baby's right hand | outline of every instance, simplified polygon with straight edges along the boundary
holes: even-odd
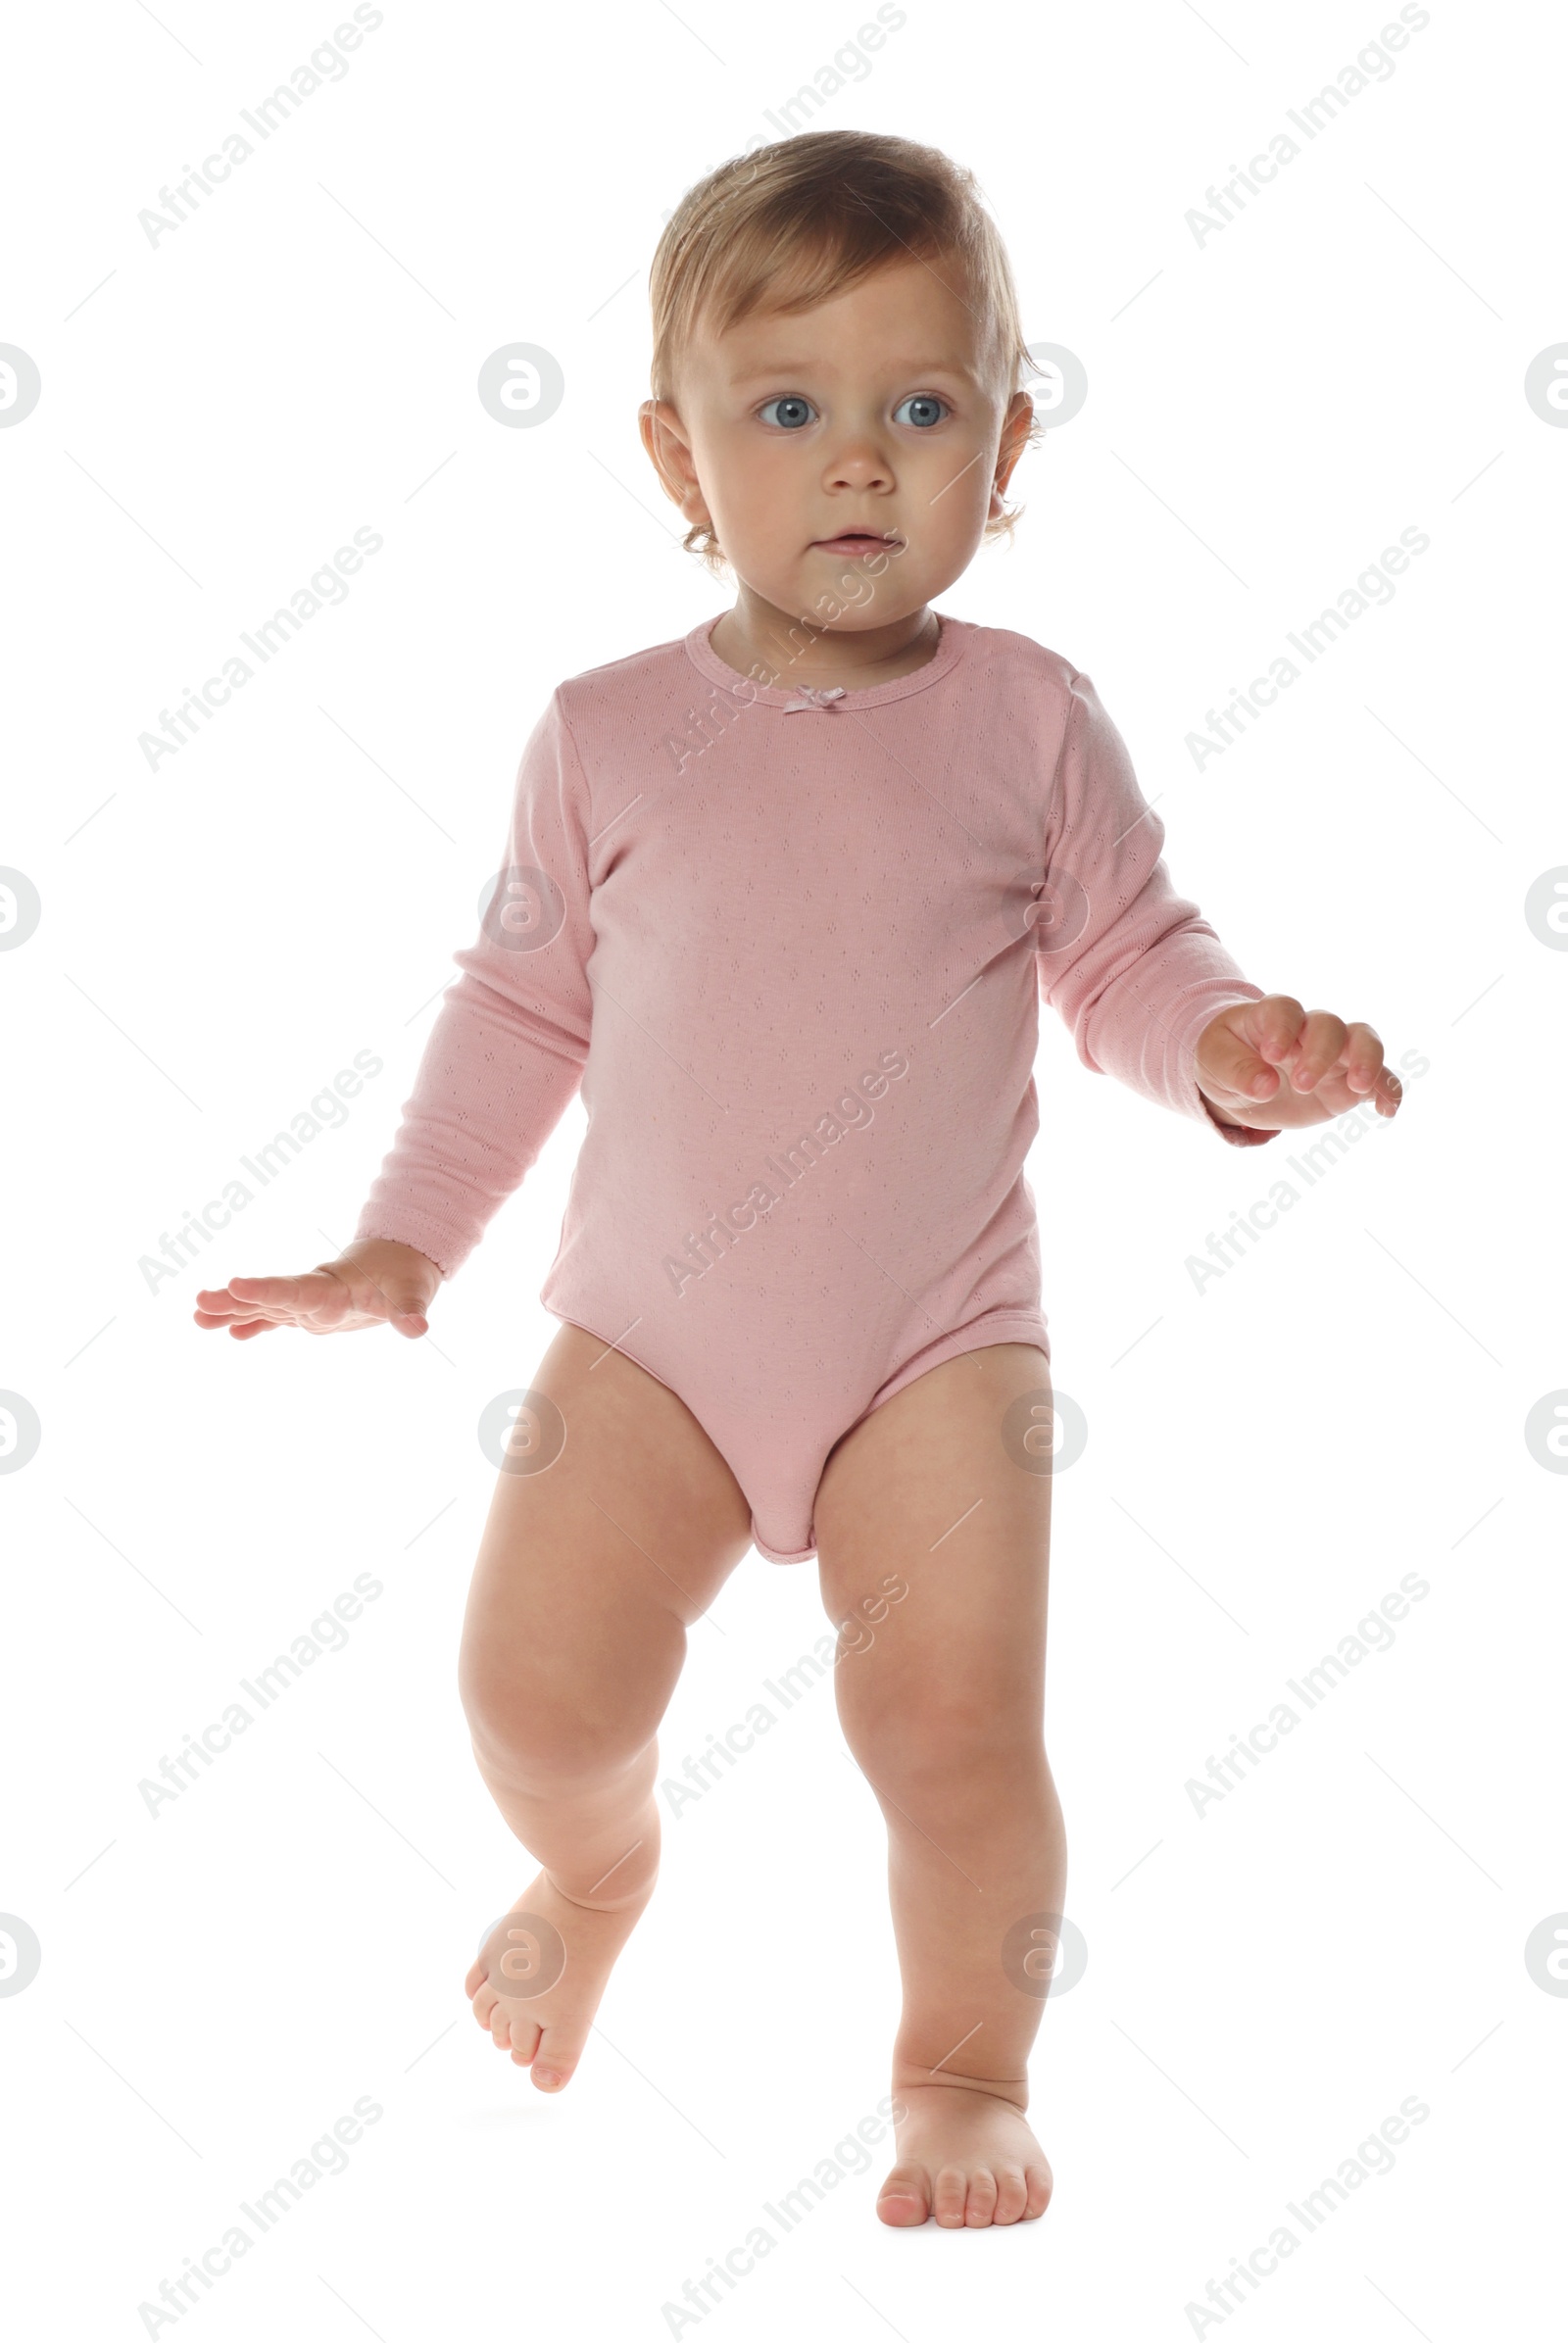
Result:
[[[443,1280],[437,1264],[412,1246],[384,1239],[356,1240],[338,1258],[300,1276],[262,1278],[233,1277],[225,1289],[198,1291],[195,1323],[211,1330],[226,1326],[235,1339],[245,1340],[279,1325],[292,1325],[316,1335],[356,1330],[387,1322],[412,1340],[427,1332],[426,1307]]]

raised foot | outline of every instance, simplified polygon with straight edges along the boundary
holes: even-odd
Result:
[[[1054,2188],[1050,2167],[1024,2116],[1008,2101],[986,2091],[952,2085],[920,2085],[895,2094],[903,2113],[895,2118],[900,2157],[884,2182],[875,2207],[880,2220],[888,2225],[918,2225],[932,2218],[944,2227],[1004,2225],[1041,2217]]]
[[[464,1981],[476,2020],[516,2064],[529,2067],[535,2087],[552,2092],[563,2087],[575,2070],[612,1969],[652,1892],[652,1882],[636,1900],[607,1911],[572,1902],[541,1872],[489,1936]]]

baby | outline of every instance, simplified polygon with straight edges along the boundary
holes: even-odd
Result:
[[[346,1252],[300,1277],[241,1278],[200,1295],[196,1323],[246,1339],[286,1324],[319,1335],[386,1322],[411,1339],[580,1088],[589,1120],[542,1303],[562,1321],[511,1428],[468,1599],[460,1679],[478,1767],[508,1825],[541,1867],[466,1978],[476,2020],[546,2091],[576,2069],[609,1974],[654,1889],[660,1854],[657,1733],[696,1621],[751,1547],[777,1564],[817,1558],[843,1733],[884,1811],[904,2007],[891,2064],[898,2156],[876,2202],[883,2222],[975,2226],[1039,2219],[1053,2178],[1027,2119],[1027,2061],[1056,1955],[1066,1878],[1062,1819],[1042,1737],[1054,1415],[1033,1199],[1022,1169],[1039,1125],[1033,1068],[1042,997],[1068,1024],[1081,1060],[1238,1147],[1402,1095],[1375,1030],[1250,983],[1159,859],[1163,834],[1088,675],[1031,638],[932,609],[1013,513],[1003,495],[1035,426],[1016,294],[1004,247],[969,173],[927,146],[856,130],[796,136],[728,163],[688,192],[662,237],[651,271],[655,354],[641,435],[695,552],[735,576],[735,604],[684,635],[564,680],[527,740],[495,893],[435,1023],[393,1146]]]

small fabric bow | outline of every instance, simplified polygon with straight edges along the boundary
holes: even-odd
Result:
[[[844,697],[845,687],[818,687],[799,686],[795,697],[787,703],[783,712],[794,712],[810,708],[831,708]]]

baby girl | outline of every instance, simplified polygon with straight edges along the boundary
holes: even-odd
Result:
[[[932,148],[851,130],[796,136],[730,162],[686,193],[652,264],[653,366],[641,436],[695,553],[735,579],[734,605],[685,633],[560,683],[526,742],[495,892],[435,1022],[396,1137],[347,1251],[300,1277],[243,1278],[200,1296],[197,1323],[246,1339],[286,1324],[319,1335],[386,1322],[412,1339],[580,1087],[588,1122],[542,1304],[562,1322],[511,1425],[466,1608],[460,1682],[481,1776],[539,1869],[466,1978],[476,2020],[544,2091],[560,2090],[577,2068],[608,1976],[654,1889],[660,1855],[657,1733],[695,1622],[751,1548],[776,1564],[817,1559],[842,1729],[883,1810],[904,2005],[891,2066],[898,2153],[876,2204],[883,2222],[975,2226],[1039,2219],[1053,2180],[1027,2117],[1027,2062],[1057,1950],[1066,1877],[1062,1819],[1042,1736],[1054,1411],[1033,1198],[1022,1170],[1040,1119],[1033,1071],[1042,998],[1065,1020],[1081,1060],[1233,1147],[1401,1098],[1376,1031],[1250,983],[1160,860],[1163,834],[1088,675],[1024,633],[971,623],[931,607],[1016,517],[1003,497],[1036,423],[1008,258],[970,174]]]

